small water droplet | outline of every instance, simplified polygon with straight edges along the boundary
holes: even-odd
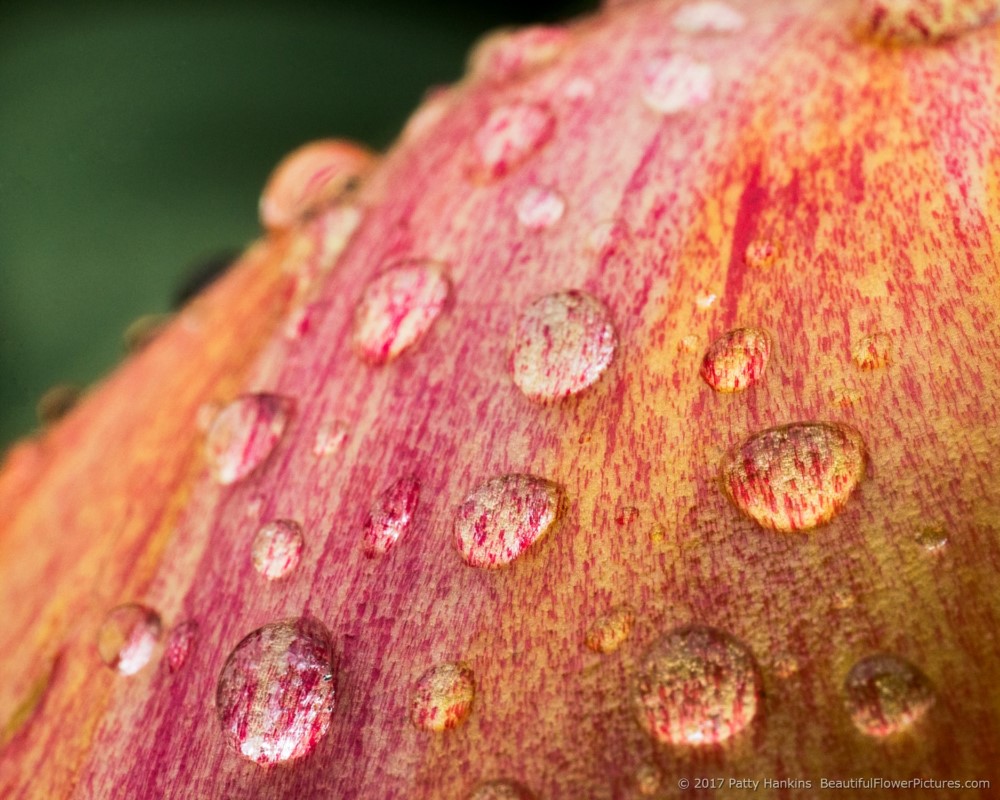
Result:
[[[169,671],[174,673],[180,670],[186,662],[193,647],[199,628],[198,623],[193,620],[187,620],[176,625],[169,635],[166,645],[166,659]]]
[[[916,534],[916,544],[928,552],[938,553],[944,550],[949,540],[947,533],[942,527],[929,527],[923,529]]]
[[[469,800],[535,800],[535,795],[521,785],[513,782],[505,781],[493,781],[479,785],[469,797]]]
[[[700,341],[698,337],[694,335],[689,335],[682,338],[678,344],[678,351],[689,353],[698,352]]]
[[[635,707],[642,725],[653,738],[669,744],[706,745],[719,743],[742,731],[755,716],[761,688],[759,673],[752,656],[743,644],[722,631],[702,626],[692,626],[673,631],[656,642],[647,653],[640,669],[635,698]]]
[[[679,53],[667,53],[658,55],[647,61],[642,70],[641,94],[644,102],[655,111],[668,116],[706,103],[712,97],[715,82],[712,69],[708,64],[702,63],[685,54]]]
[[[337,419],[331,419],[320,422],[313,444],[313,454],[319,458],[327,457],[339,451],[347,440],[348,428],[346,423]]]
[[[856,390],[843,388],[833,392],[833,403],[843,408],[849,408],[859,403],[862,398],[861,392]]]
[[[847,709],[855,725],[861,732],[873,737],[883,737],[907,728],[923,716],[934,703],[935,695],[933,687],[929,680],[916,666],[901,658],[886,654],[876,654],[860,660],[850,670],[844,684]]]
[[[306,144],[286,156],[273,171],[260,198],[259,208],[261,221],[264,227],[271,231],[284,230],[334,200],[368,173],[375,161],[374,155],[366,149],[352,143],[340,140],[323,140]]]
[[[862,370],[873,370],[883,368],[889,365],[892,360],[892,338],[885,333],[875,333],[863,337],[857,341],[852,350],[852,358],[856,366]]]
[[[765,528],[783,532],[809,530],[829,521],[841,511],[865,474],[867,454],[863,438],[856,429],[844,424],[817,422],[792,424],[768,429],[753,435],[723,458],[721,477],[724,492],[739,510]]]
[[[311,752],[329,729],[334,704],[335,682],[326,678],[337,673],[330,634],[322,623],[308,616],[268,624],[252,632],[236,645],[220,672],[216,696],[216,707],[225,739],[244,757],[259,764],[273,764],[300,758]]]
[[[524,73],[554,61],[563,53],[572,39],[568,29],[555,26],[532,26],[518,30],[501,30],[490,34],[475,47],[470,58],[470,70],[472,74],[485,77],[497,83],[505,82]]]
[[[644,764],[637,770],[635,778],[636,788],[639,793],[644,796],[651,796],[656,794],[659,790],[661,782],[661,775],[658,769],[654,765],[648,764]]]
[[[36,415],[40,423],[45,426],[54,424],[68,414],[79,401],[83,390],[78,386],[71,384],[58,384],[45,391],[36,403]]]
[[[245,395],[237,398],[220,411],[210,426],[206,438],[206,454],[216,480],[222,485],[230,485],[246,477],[263,463],[274,449],[284,433],[293,407],[292,400],[272,394],[261,393]]]
[[[538,477],[522,474],[511,474],[489,480],[473,491],[457,509],[454,528],[457,546],[467,564],[471,566],[492,569],[503,567],[518,558],[532,545],[548,533],[559,517],[561,502],[561,490],[556,484]]]
[[[693,2],[681,8],[674,16],[672,21],[674,28],[680,31],[690,33],[732,33],[741,30],[746,24],[746,19],[743,14],[728,4],[719,0],[701,0],[697,2]]]
[[[431,262],[415,261],[392,267],[371,282],[366,289],[357,307],[354,322],[354,345],[361,356],[371,364],[378,365],[387,363],[415,344],[430,330],[442,311],[450,294],[450,284],[441,267]]]
[[[172,319],[172,314],[147,314],[139,317],[131,322],[126,328],[123,334],[123,345],[127,353],[133,354],[139,352],[151,343]]]
[[[832,605],[839,610],[845,610],[851,608],[855,604],[856,600],[854,593],[848,589],[837,589],[832,596]]]
[[[621,606],[596,619],[586,634],[585,643],[589,649],[599,653],[607,654],[616,651],[628,638],[634,625],[635,619],[634,611],[629,606]]]
[[[721,393],[730,393],[745,390],[760,381],[767,366],[771,349],[771,341],[769,336],[764,330],[756,328],[738,328],[728,332],[716,340],[707,351],[703,359],[700,371],[701,378],[714,390]]]
[[[580,291],[567,291],[544,296],[529,306],[518,321],[512,359],[513,380],[518,387],[530,400],[543,403],[557,401],[580,392],[597,382],[612,361],[617,345],[617,336],[607,306],[591,296]]]
[[[538,186],[532,186],[523,194],[516,207],[516,214],[521,224],[529,230],[536,231],[550,227],[560,220],[565,210],[565,202],[558,192],[549,188]]]
[[[418,680],[411,704],[411,722],[421,730],[439,732],[455,728],[464,722],[470,714],[475,696],[474,676],[470,667],[463,663],[444,663],[436,666],[428,671]]]
[[[908,0],[857,0],[856,26],[861,34],[887,44],[935,43],[993,23],[1000,17],[1000,4],[995,0]]]
[[[367,557],[372,558],[387,553],[407,530],[418,505],[420,485],[415,477],[407,476],[398,480],[378,497],[372,506],[364,527],[364,552]]]
[[[752,269],[765,269],[774,265],[780,257],[780,251],[777,244],[767,239],[759,239],[750,242],[747,246],[744,253],[744,259],[747,266]]]
[[[588,101],[592,99],[596,91],[593,81],[586,77],[577,75],[569,79],[563,88],[563,94],[566,99],[574,103],[580,103]]]
[[[299,564],[303,547],[303,536],[301,527],[297,522],[286,519],[278,519],[264,525],[256,532],[251,549],[251,560],[256,571],[267,580],[277,580],[290,574]]]
[[[798,660],[792,655],[787,653],[783,653],[775,656],[772,662],[772,666],[776,675],[780,678],[787,679],[793,676],[799,671],[800,667]]]
[[[105,664],[123,675],[133,675],[148,663],[159,640],[161,633],[161,623],[159,615],[148,607],[138,604],[125,604],[116,607],[109,612],[99,630],[97,642],[98,653]]]
[[[650,541],[654,544],[660,544],[666,539],[666,527],[660,523],[655,523],[651,529],[650,528],[649,537]]]
[[[699,309],[706,310],[712,306],[718,298],[716,294],[712,293],[707,293],[698,296],[696,299],[696,304]]]
[[[619,504],[616,509],[615,516],[615,520],[616,524],[623,527],[628,526],[637,521],[640,515],[639,509],[634,506],[625,504]]]
[[[542,148],[553,136],[556,125],[555,117],[547,105],[527,102],[517,102],[495,108],[474,137],[473,144],[477,162],[477,175],[485,179],[498,179],[512,172]]]
[[[589,233],[586,240],[586,245],[588,250],[593,253],[599,253],[609,246],[614,239],[614,235],[619,225],[613,221],[603,221],[595,225],[595,226]]]

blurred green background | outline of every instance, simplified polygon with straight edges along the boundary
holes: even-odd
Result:
[[[165,311],[200,262],[222,251],[238,249],[258,234],[256,200],[268,173],[281,156],[305,141],[326,136],[350,137],[381,149],[391,142],[428,87],[459,78],[469,46],[482,33],[500,25],[560,20],[596,7],[597,0],[480,0],[476,2],[355,0],[322,3],[290,2],[21,2],[5,0],[0,11],[0,448],[36,427],[34,404],[45,389],[61,381],[87,385],[113,367],[123,354],[122,333],[128,323],[143,313]]]

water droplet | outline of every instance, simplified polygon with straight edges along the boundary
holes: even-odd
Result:
[[[571,102],[576,103],[586,102],[593,98],[596,91],[593,81],[583,76],[572,76],[563,88],[563,94],[565,98]]]
[[[704,104],[711,98],[715,83],[712,68],[683,53],[665,53],[652,58],[643,66],[641,90],[643,101],[653,110],[666,115],[673,114]]]
[[[525,102],[517,102],[501,106],[493,110],[474,138],[473,143],[477,161],[477,174],[484,179],[498,179],[510,173],[541,149],[553,136],[556,125],[555,117],[547,105]]]
[[[304,145],[286,156],[273,171],[260,198],[260,216],[263,226],[271,231],[280,231],[288,228],[304,217],[310,215],[335,199],[365,175],[373,166],[375,159],[371,151],[349,142],[338,140],[323,140]]]
[[[418,680],[411,704],[411,719],[414,725],[421,730],[438,732],[455,728],[464,722],[470,714],[475,695],[474,675],[470,667],[463,663],[445,663],[436,666],[428,671]]]
[[[935,693],[930,681],[916,666],[901,658],[886,654],[876,654],[860,660],[850,670],[844,684],[847,709],[855,725],[861,732],[871,736],[883,737],[907,728],[923,716],[934,703]]]
[[[752,656],[745,646],[726,633],[708,627],[692,626],[673,631],[656,642],[646,654],[640,670],[635,699],[635,706],[641,723],[650,735],[659,741],[671,744],[706,745],[719,743],[742,731],[756,715],[760,686],[759,673]]]
[[[409,476],[398,480],[376,499],[372,506],[364,527],[364,552],[367,557],[372,558],[387,553],[407,530],[418,504],[420,485],[415,477]]]
[[[651,529],[650,528],[649,537],[650,541],[654,544],[660,544],[666,539],[666,527],[660,523],[655,523]]]
[[[706,310],[712,306],[719,297],[713,293],[707,293],[698,296],[696,299],[696,304],[699,309]]]
[[[175,626],[169,635],[166,645],[166,660],[170,672],[174,673],[180,670],[186,662],[192,649],[199,627],[197,622],[193,620],[187,620]]]
[[[841,511],[866,471],[867,454],[863,438],[857,430],[849,426],[835,423],[817,422],[786,425],[759,432],[731,451],[723,460],[721,474],[723,490],[738,509],[765,528],[786,532],[812,529],[830,520]]]
[[[481,785],[469,796],[469,800],[535,800],[535,795],[519,784],[507,781],[492,781]]]
[[[916,538],[916,544],[928,552],[941,552],[948,543],[949,539],[946,531],[940,527],[928,527],[918,532]]]
[[[692,353],[698,351],[700,341],[698,337],[693,335],[688,335],[681,339],[678,345],[678,350],[681,352]]]
[[[354,322],[354,345],[361,356],[374,366],[387,363],[418,342],[430,329],[442,311],[450,293],[450,283],[440,267],[430,262],[416,261],[392,267],[371,282],[366,289],[356,310]]]
[[[648,796],[656,794],[659,790],[661,782],[661,776],[659,771],[654,765],[646,764],[639,767],[636,773],[635,781],[637,790],[641,795]]]
[[[98,653],[105,664],[123,675],[133,675],[141,669],[149,662],[161,634],[161,623],[159,615],[148,607],[138,604],[124,604],[116,607],[109,612],[99,630],[97,642]]]
[[[621,606],[598,618],[590,627],[585,638],[585,642],[588,648],[596,652],[606,654],[616,651],[628,638],[632,630],[635,620],[635,615],[632,609],[627,606]]]
[[[313,445],[313,454],[319,458],[327,457],[339,451],[346,441],[348,434],[348,428],[345,422],[336,419],[321,421],[316,434]]]
[[[693,2],[681,8],[673,17],[673,26],[680,31],[690,33],[701,33],[705,32],[726,33],[738,32],[746,25],[746,19],[743,14],[728,4],[717,0],[701,0],[697,2]]]
[[[329,728],[334,705],[336,668],[330,634],[323,624],[309,616],[268,624],[248,634],[234,649],[220,672],[216,696],[216,706],[223,732],[228,742],[244,757],[259,764],[273,764],[303,757],[313,750]]]
[[[293,407],[292,400],[271,394],[260,393],[241,396],[222,409],[210,426],[206,438],[206,454],[216,480],[222,485],[230,485],[246,477],[263,463],[274,449],[284,433]]]
[[[287,576],[298,566],[303,548],[303,538],[301,526],[295,521],[284,519],[278,519],[263,525],[255,535],[251,549],[251,560],[256,571],[267,580],[275,580]]]
[[[852,607],[856,601],[853,591],[846,589],[837,589],[832,596],[832,605],[839,610],[845,610]]]
[[[744,259],[747,266],[752,269],[765,269],[774,265],[780,257],[780,251],[778,246],[772,241],[765,239],[751,241],[747,246],[744,255]]]
[[[539,186],[532,186],[523,194],[516,207],[516,212],[518,219],[523,226],[532,231],[541,230],[552,226],[563,216],[565,209],[565,200],[554,190]]]
[[[842,388],[833,392],[833,403],[843,408],[849,408],[860,402],[862,398],[861,392],[851,389]]]
[[[516,559],[551,529],[559,517],[561,502],[561,490],[557,485],[541,478],[523,474],[511,474],[489,480],[473,491],[458,508],[455,521],[456,544],[464,559],[471,566],[491,569],[503,567]]]
[[[82,389],[76,385],[68,384],[58,384],[45,391],[36,403],[36,416],[42,425],[53,425],[69,413],[78,402],[82,394]]]
[[[586,240],[587,249],[593,253],[599,253],[609,246],[614,239],[614,235],[618,226],[616,222],[612,221],[602,221],[596,225],[589,233]]]
[[[638,519],[640,514],[639,509],[634,506],[623,504],[619,504],[616,509],[615,516],[615,521],[617,525],[624,527],[632,524]]]
[[[954,37],[996,21],[1000,16],[1000,4],[995,0],[937,0],[933,3],[926,0],[858,0],[856,24],[862,34],[884,43],[895,44],[933,43]]]
[[[883,368],[890,364],[892,359],[892,338],[885,333],[874,333],[858,340],[852,349],[852,358],[856,366],[862,370],[873,370]]]
[[[607,306],[589,295],[578,291],[567,291],[544,296],[529,306],[518,321],[512,359],[513,381],[530,400],[543,403],[557,401],[580,392],[592,385],[600,378],[612,361],[617,345],[617,337]]]
[[[719,338],[710,346],[703,359],[700,371],[701,378],[714,390],[721,393],[730,393],[744,390],[760,381],[767,366],[771,349],[770,337],[764,330],[756,328],[740,328],[729,331]]]
[[[783,653],[775,656],[772,662],[772,666],[776,675],[780,678],[787,679],[796,674],[800,668],[798,661],[793,655],[787,653]]]
[[[151,343],[167,325],[172,318],[172,314],[147,314],[139,317],[128,325],[123,334],[123,344],[127,353],[133,354],[139,352]]]
[[[532,26],[517,31],[501,30],[490,34],[475,47],[470,58],[470,71],[475,75],[483,76],[497,83],[507,81],[521,74],[554,61],[563,53],[572,39],[568,29],[554,26]]]

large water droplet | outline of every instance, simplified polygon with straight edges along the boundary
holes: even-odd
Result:
[[[591,626],[587,633],[585,640],[587,647],[596,652],[606,654],[616,651],[629,637],[635,621],[635,615],[632,609],[626,606],[621,606],[598,618]]]
[[[474,675],[470,667],[463,663],[445,663],[436,666],[427,672],[418,680],[411,704],[411,720],[418,729],[438,732],[455,728],[466,720],[471,711],[475,695]]]
[[[809,530],[831,520],[844,506],[865,473],[867,457],[864,441],[858,430],[846,425],[824,422],[791,424],[768,429],[752,436],[725,456],[721,469],[722,489],[739,510],[764,527],[778,531]]]
[[[141,669],[149,662],[161,634],[161,623],[159,615],[148,607],[138,604],[125,604],[116,607],[108,613],[98,632],[97,645],[98,653],[105,664],[124,675],[133,675]]]
[[[287,576],[298,566],[303,548],[303,538],[301,526],[295,521],[279,518],[264,525],[256,532],[251,549],[251,558],[255,570],[266,579],[275,580]]]
[[[481,785],[469,796],[469,800],[535,800],[535,795],[521,785],[510,781],[492,781]]]
[[[273,171],[261,196],[259,206],[261,222],[269,231],[282,231],[335,199],[370,170],[375,160],[371,152],[350,142],[338,140],[324,140],[306,144],[286,156]]]
[[[303,757],[313,750],[329,728],[334,705],[335,685],[335,663],[330,634],[321,622],[309,617],[270,623],[250,633],[232,651],[219,675],[216,697],[216,705],[223,732],[229,744],[245,757],[260,764],[273,764]]]
[[[169,635],[166,646],[166,660],[170,672],[174,673],[181,669],[186,662],[190,654],[197,636],[199,626],[195,620],[187,620],[176,625]]]
[[[554,402],[578,393],[592,385],[601,377],[613,359],[617,345],[617,336],[608,310],[604,304],[587,294],[577,291],[567,291],[544,296],[529,306],[518,321],[512,357],[513,381],[529,399],[538,402]]]
[[[714,32],[719,33],[730,33],[740,31],[746,24],[746,19],[743,14],[728,4],[719,0],[700,0],[683,6],[674,16],[672,21],[675,29],[685,32],[692,33]]]
[[[547,105],[523,102],[517,102],[495,108],[474,137],[473,144],[477,162],[477,176],[486,179],[497,179],[509,174],[537,152],[552,138],[556,125],[555,117]]]
[[[642,71],[641,94],[644,102],[653,110],[663,114],[674,114],[704,104],[711,98],[715,83],[712,68],[683,53],[668,53],[656,56],[647,61]]]
[[[886,736],[907,728],[923,716],[935,701],[934,689],[929,680],[916,666],[901,658],[886,654],[877,654],[862,659],[851,668],[845,681],[846,706],[856,727],[863,733],[877,737]]]
[[[372,505],[364,527],[364,554],[370,558],[387,553],[407,530],[418,504],[420,485],[415,477],[409,476],[401,478],[380,495]]]
[[[550,227],[560,220],[565,210],[565,201],[555,190],[539,186],[532,186],[523,194],[516,207],[516,212],[519,222],[526,228],[533,231],[537,231]]]
[[[756,715],[760,687],[759,672],[752,656],[745,646],[726,633],[708,627],[692,626],[671,632],[656,642],[647,653],[640,669],[635,698],[635,705],[640,722],[650,735],[662,742],[678,745],[707,745],[719,743],[742,731]]]
[[[561,502],[561,491],[557,485],[541,478],[523,474],[512,474],[492,479],[478,487],[458,508],[455,521],[456,545],[468,565],[490,569],[503,567],[516,559],[551,529],[559,517]]]
[[[470,71],[496,82],[504,82],[528,71],[552,62],[560,56],[572,39],[568,29],[554,26],[533,26],[515,31],[501,30],[489,35],[476,46],[470,57]]]
[[[370,363],[378,365],[388,362],[419,341],[430,329],[442,311],[450,293],[450,283],[439,266],[430,262],[410,262],[391,268],[375,279],[368,285],[356,310],[354,322],[354,345],[360,355]]]
[[[271,394],[260,393],[241,396],[225,407],[217,416],[208,430],[206,440],[206,454],[216,480],[223,485],[232,484],[246,477],[263,463],[271,453],[284,433],[293,405],[291,400]]]
[[[907,44],[941,41],[994,22],[1000,17],[1000,4],[995,0],[858,0],[856,24],[862,34],[870,36],[876,40],[892,44]]]
[[[885,333],[875,333],[863,337],[856,342],[852,349],[852,358],[856,366],[862,370],[873,370],[883,368],[890,364],[892,359],[892,338]]]
[[[756,328],[740,328],[729,331],[714,342],[704,356],[699,374],[707,384],[717,392],[726,393],[742,391],[757,383],[763,375],[769,359],[771,348],[770,338],[764,330]]]

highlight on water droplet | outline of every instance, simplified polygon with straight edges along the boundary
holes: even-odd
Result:
[[[208,461],[216,480],[222,485],[230,485],[246,477],[263,463],[272,452],[283,435],[293,408],[293,403],[290,399],[267,393],[260,393],[240,396],[223,408],[209,427],[205,448]]]
[[[274,764],[300,758],[312,752],[329,728],[334,707],[336,666],[330,634],[323,624],[310,616],[271,623],[253,631],[238,643],[227,659],[219,675],[216,696],[216,707],[225,740],[242,756],[261,765]]]
[[[504,780],[483,783],[475,789],[469,797],[469,800],[536,800],[535,795],[520,784]]]
[[[714,91],[715,81],[711,66],[682,53],[663,53],[653,57],[643,65],[641,80],[641,96],[646,105],[655,111],[666,115],[675,114],[701,105],[709,101]]]
[[[268,231],[282,231],[331,202],[366,175],[375,163],[375,156],[369,150],[347,141],[330,139],[309,143],[295,150],[283,159],[271,174],[260,198],[259,207],[261,222]]]
[[[608,307],[593,297],[580,291],[566,291],[544,296],[528,307],[518,320],[511,360],[513,379],[518,388],[531,400],[542,403],[558,401],[582,391],[597,382],[613,360],[617,345],[617,336]]]
[[[943,527],[935,526],[922,528],[917,534],[915,540],[918,546],[930,553],[938,553],[942,552],[948,543],[949,539],[947,532]]]
[[[133,675],[143,668],[149,661],[161,635],[161,623],[159,614],[142,604],[122,604],[112,609],[107,615],[98,632],[97,643],[98,653],[105,664],[123,675]]]
[[[844,686],[846,707],[856,727],[864,734],[875,737],[884,737],[906,729],[924,716],[935,700],[935,691],[930,681],[916,666],[897,656],[881,653],[862,658],[849,671]]]
[[[661,782],[661,775],[659,770],[653,764],[644,764],[636,771],[635,782],[637,791],[644,796],[650,796],[654,795],[659,791]]]
[[[938,42],[952,38],[1000,20],[1000,4],[995,0],[857,0],[857,10],[854,24],[860,35],[888,44],[900,45]]]
[[[473,75],[481,76],[498,83],[507,81],[527,72],[555,61],[565,50],[571,41],[571,34],[566,28],[555,26],[543,26],[539,25],[516,30],[503,29],[487,35],[473,50],[470,57],[470,71]]]
[[[764,374],[771,353],[771,340],[766,331],[758,328],[747,327],[732,330],[715,340],[704,356],[700,371],[701,378],[714,390],[721,393],[729,393],[742,391],[759,382]]]
[[[439,664],[423,674],[417,683],[411,704],[411,721],[419,730],[439,732],[454,728],[465,722],[471,712],[475,694],[474,673],[468,665],[460,662]]]
[[[765,269],[774,265],[780,257],[780,249],[776,243],[767,239],[758,239],[750,242],[746,247],[744,254],[744,259],[747,266],[752,269]]]
[[[519,221],[527,230],[536,231],[550,227],[560,220],[565,211],[565,201],[555,190],[540,186],[532,186],[527,189],[518,202],[516,208],[516,214]]]
[[[443,310],[450,294],[450,283],[441,266],[430,261],[408,261],[389,268],[371,282],[365,290],[355,311],[353,340],[356,351],[373,366],[385,364],[419,342],[429,331]]]
[[[642,726],[657,741],[675,745],[713,745],[728,739],[742,731],[756,715],[761,686],[759,671],[752,656],[745,646],[728,634],[709,627],[691,626],[678,629],[664,636],[649,649],[641,664],[634,698],[637,715]]]
[[[853,426],[829,422],[806,422],[775,427],[755,434],[729,452],[722,462],[720,473],[723,491],[740,511],[765,528],[784,532],[809,530],[829,521],[842,510],[865,474],[868,453],[862,436]]]
[[[716,0],[697,0],[684,6],[673,16],[672,23],[674,28],[680,31],[690,33],[731,33],[740,31],[746,24],[746,19],[744,15],[727,3]]]
[[[348,427],[344,421],[337,419],[326,419],[319,424],[313,445],[313,454],[319,458],[327,457],[341,450],[348,437]]]
[[[882,333],[875,333],[863,337],[856,342],[852,349],[852,359],[857,367],[862,370],[873,370],[883,368],[889,365],[892,360],[892,340],[889,335]]]
[[[495,108],[473,138],[473,148],[476,160],[475,173],[477,177],[488,180],[501,178],[515,170],[540,150],[553,136],[556,126],[555,117],[547,105],[539,103],[514,102]]]
[[[260,528],[254,537],[251,548],[251,558],[254,569],[267,580],[277,580],[290,574],[299,564],[303,547],[303,536],[301,527],[296,521],[285,519],[278,519],[267,523]]]
[[[510,474],[487,481],[472,492],[458,508],[454,526],[456,545],[468,565],[475,567],[495,569],[511,563],[551,530],[561,514],[562,492],[556,484],[541,478],[524,474]]]
[[[418,504],[420,488],[420,482],[413,476],[406,476],[398,480],[382,493],[374,502],[365,523],[363,538],[365,555],[370,558],[386,554],[407,531]]]
[[[596,652],[604,654],[615,652],[628,638],[631,633],[635,620],[635,613],[629,606],[620,606],[595,620],[586,634],[585,641],[588,648]]]
[[[174,674],[183,667],[190,654],[197,636],[199,626],[195,620],[186,620],[175,626],[170,633],[167,640],[165,656],[169,671]]]

